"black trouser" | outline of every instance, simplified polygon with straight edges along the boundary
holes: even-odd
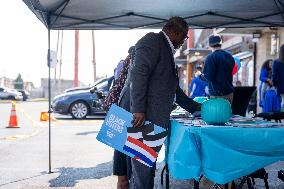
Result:
[[[130,179],[132,170],[131,169],[131,158],[124,154],[116,150],[114,151],[113,162],[113,175],[122,176],[128,176],[128,179]]]
[[[119,176],[128,176],[128,179],[132,178],[131,177],[132,170],[131,165],[131,158],[124,154],[116,150],[114,151],[113,164],[113,174]],[[130,109],[130,95],[129,90],[127,84],[122,90],[120,96],[119,106],[127,111],[131,110]]]

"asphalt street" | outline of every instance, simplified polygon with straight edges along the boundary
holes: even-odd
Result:
[[[54,115],[56,119],[51,124],[51,169],[52,173],[49,173],[48,122],[39,122],[40,112],[47,111],[48,106],[46,102],[18,102],[16,108],[18,121],[20,128],[15,129],[7,128],[11,109],[11,103],[0,103],[0,188],[11,189],[64,188],[75,188],[116,189],[116,178],[112,174],[112,160],[113,150],[95,139],[104,119],[95,116],[87,118],[86,120],[74,120],[67,116]],[[272,189],[283,189],[284,185],[277,177],[276,175],[279,168],[284,168],[284,162],[279,162],[266,168],[269,172],[269,183]],[[191,181],[170,179],[170,186],[174,189],[187,189],[192,187]],[[160,184],[160,173],[163,166],[163,151],[158,160],[155,184],[155,188],[166,188]],[[257,180],[256,188],[263,189],[264,187],[262,180]]]

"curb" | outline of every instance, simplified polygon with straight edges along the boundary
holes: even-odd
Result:
[[[29,99],[26,101],[16,101],[16,103],[27,102],[46,102],[49,100],[45,98],[36,98],[34,99]],[[0,103],[10,103],[14,100],[0,100]]]
[[[48,99],[46,98],[36,98],[32,99],[28,99],[27,103],[28,102],[39,102],[48,101]]]
[[[13,100],[0,100],[0,103],[12,103]],[[16,101],[18,103],[22,101]]]

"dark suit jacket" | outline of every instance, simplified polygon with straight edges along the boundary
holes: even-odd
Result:
[[[197,103],[192,100],[193,99],[188,98],[178,86],[178,79],[175,70],[175,65],[171,49],[164,34],[162,32],[158,33],[149,33],[139,40],[135,46],[136,51],[133,63],[130,67],[128,78],[125,86],[121,94],[120,106],[133,113],[138,112],[142,112],[146,113],[146,119],[156,124],[166,128],[168,127],[169,120],[172,107],[176,92],[177,92],[176,101],[189,112],[195,111]]]

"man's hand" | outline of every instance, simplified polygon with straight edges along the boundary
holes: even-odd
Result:
[[[132,121],[133,127],[140,127],[144,124],[145,118],[145,113],[133,113],[133,119]]]

